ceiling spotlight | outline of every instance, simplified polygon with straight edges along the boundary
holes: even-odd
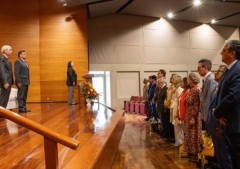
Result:
[[[195,0],[194,3],[195,6],[201,5],[199,4],[201,3],[200,0]]]
[[[67,6],[67,5],[66,1],[64,5],[63,3],[63,6]]]
[[[173,16],[172,12],[171,14],[170,12],[168,15],[168,18],[172,18]]]
[[[213,24],[217,22],[216,20],[212,20],[211,23]]]

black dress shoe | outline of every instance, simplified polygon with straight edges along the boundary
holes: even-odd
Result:
[[[27,109],[26,108],[25,112],[31,112],[31,110]]]
[[[168,136],[166,135],[161,135],[161,138],[168,138]]]
[[[69,105],[76,105],[78,103],[72,103]]]
[[[26,110],[19,109],[19,112],[24,112],[25,114]]]
[[[146,118],[143,120],[148,121],[149,121],[150,118]]]

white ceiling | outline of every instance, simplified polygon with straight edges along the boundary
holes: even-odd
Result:
[[[94,18],[115,13],[119,13],[123,14],[156,17],[160,18],[161,17],[166,18],[169,12],[175,13],[174,20],[179,20],[196,22],[203,23],[210,23],[212,19],[218,20],[217,25],[236,26],[240,26],[240,9],[240,0],[200,0],[204,3],[198,6],[193,6],[194,0],[66,0],[68,6],[74,6],[82,4],[88,4],[89,14],[89,18]]]

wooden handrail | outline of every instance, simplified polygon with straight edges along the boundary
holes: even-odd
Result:
[[[51,169],[58,168],[58,158],[57,143],[59,143],[72,149],[76,150],[79,146],[79,142],[63,135],[52,130],[44,126],[24,117],[16,113],[10,111],[0,106],[0,116],[1,116],[14,122],[35,132],[39,134],[44,136],[45,159],[46,163],[46,169]]]

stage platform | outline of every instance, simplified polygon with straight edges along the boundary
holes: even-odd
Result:
[[[113,159],[114,159],[125,125],[124,111],[120,109],[96,103],[91,107],[87,107],[83,104],[69,105],[66,103],[44,103],[40,104],[27,104],[28,109],[33,110],[29,113],[18,113],[21,115],[57,132],[76,140],[80,142],[80,144],[77,150],[73,150],[58,143],[58,150],[59,168],[63,169],[66,168],[72,169],[79,168],[105,168],[103,169],[111,168]],[[44,144],[42,136],[11,121],[6,119],[0,119],[0,168],[7,169],[13,168],[16,169],[44,169],[45,165]],[[18,110],[13,110],[13,112],[18,112]]]

